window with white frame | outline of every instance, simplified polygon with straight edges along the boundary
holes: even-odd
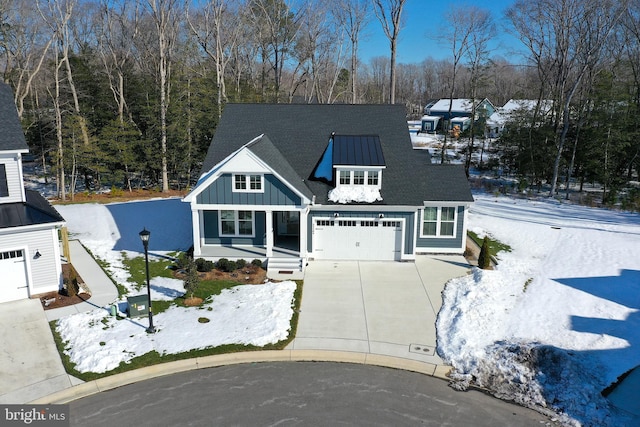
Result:
[[[344,171],[344,170],[339,172],[339,177],[340,177],[339,181],[341,185],[350,185],[351,183],[351,171]]]
[[[257,174],[233,174],[233,183],[234,181],[233,190],[235,192],[262,192],[264,187],[263,182],[263,175]]]
[[[379,171],[375,170],[371,170],[367,171],[367,184],[371,186],[378,186],[379,182]]]
[[[252,211],[221,210],[220,213],[219,227],[221,236],[235,236],[252,237],[254,234],[254,216]]]
[[[380,186],[380,178],[381,170],[340,170],[338,173],[338,181],[339,185],[369,186],[378,187]]]
[[[456,227],[456,207],[424,207],[422,215],[421,237],[455,237]]]

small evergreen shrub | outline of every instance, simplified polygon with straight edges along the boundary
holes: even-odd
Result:
[[[236,261],[237,268],[240,269],[244,268],[245,267],[247,263],[246,260],[242,259],[240,259]]]
[[[186,274],[183,280],[184,290],[191,295],[190,296],[192,299],[195,292],[196,292],[200,284],[200,280],[198,274],[197,263],[192,258],[188,258],[189,262],[186,268]]]
[[[236,270],[237,268],[237,263],[233,261],[231,261],[225,258],[222,258],[218,260],[217,264],[217,268],[224,272],[232,272]]]
[[[485,236],[482,244],[478,260],[478,267],[482,269],[489,269],[491,265],[490,255],[489,248],[488,240],[487,236]]]
[[[215,265],[213,261],[202,259],[204,258],[197,258],[195,262],[197,271],[200,272],[209,272],[214,269]]]
[[[188,265],[191,258],[188,254],[183,252],[175,259],[175,262],[177,269],[182,270],[182,269],[186,269]]]
[[[256,267],[261,268],[262,266],[262,261],[259,259],[255,259],[251,261],[251,265],[255,266]]]

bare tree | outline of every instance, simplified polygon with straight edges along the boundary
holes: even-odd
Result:
[[[357,81],[358,76],[357,72],[358,68],[358,47],[359,41],[365,27],[369,21],[371,12],[369,0],[336,0],[332,12],[336,20],[346,33],[350,42],[351,59],[349,76],[351,93],[351,103],[355,105],[358,101]]]
[[[186,15],[188,24],[200,47],[214,63],[216,72],[218,118],[222,115],[222,104],[227,101],[225,78],[225,71],[240,36],[242,15],[240,11],[241,3],[237,0],[209,0],[195,16],[190,16],[188,8]]]
[[[602,49],[626,8],[628,1],[604,0],[519,0],[507,10],[507,16],[511,22],[519,38],[529,50],[544,79],[550,85],[552,94],[557,110],[556,154],[549,196],[555,195],[561,161],[571,120],[570,109],[573,98],[588,70],[593,67],[601,58]]]
[[[478,8],[474,6],[468,6],[461,12],[467,17],[470,30],[466,52],[467,63],[470,74],[470,90],[469,92],[472,104],[471,109],[470,136],[468,145],[466,150],[465,171],[468,177],[469,175],[472,155],[474,150],[474,140],[475,142],[478,91],[481,85],[481,81],[485,75],[484,71],[489,56],[488,43],[493,38],[495,31],[495,27],[492,21],[489,11]]]
[[[167,153],[167,112],[170,100],[170,77],[172,62],[172,55],[174,46],[177,36],[179,16],[178,6],[178,0],[147,0],[147,4],[150,9],[150,13],[155,25],[157,41],[157,71],[159,80],[160,104],[161,159],[162,191],[169,192]]]
[[[396,68],[396,59],[398,38],[403,25],[402,14],[402,10],[407,0],[374,0],[374,8],[375,14],[382,26],[384,32],[390,43],[390,83],[389,104],[395,104]]]

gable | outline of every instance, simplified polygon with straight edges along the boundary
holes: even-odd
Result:
[[[309,190],[300,185],[302,180],[294,174],[290,168],[265,135],[253,139],[202,176],[196,187],[183,201],[188,202],[195,202],[199,204],[233,204],[256,205],[300,205],[304,203],[309,203],[312,196]],[[259,189],[252,189],[245,185],[243,189],[238,189],[237,182],[242,181],[243,177],[249,180],[255,178],[260,180]],[[307,199],[305,192],[309,195]]]

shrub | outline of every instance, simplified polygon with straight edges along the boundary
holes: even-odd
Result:
[[[192,258],[188,258],[189,261],[186,267],[186,274],[183,280],[184,284],[185,291],[193,298],[194,293],[197,291],[200,282],[199,277],[197,273],[198,271],[196,262]]]
[[[253,261],[252,259],[251,265],[261,268],[262,266],[262,261],[259,259],[254,259]]]
[[[199,258],[195,260],[196,268],[198,272],[209,272],[214,269],[215,265],[213,261],[202,259],[204,258]]]
[[[237,268],[240,269],[244,268],[245,267],[247,263],[246,260],[242,259],[238,259],[236,262]]]
[[[482,244],[478,260],[478,267],[482,269],[486,269],[490,268],[491,263],[490,256],[488,241],[487,235],[485,236]]]
[[[222,258],[218,260],[217,264],[217,268],[225,272],[232,272],[236,270],[237,266],[236,262],[232,261],[229,260],[225,258]]]
[[[69,274],[69,277],[64,279],[65,290],[67,296],[72,297],[76,296],[79,290],[78,283],[77,274],[74,268],[72,267]]]
[[[182,269],[186,269],[188,265],[191,258],[188,254],[183,252],[175,259],[175,262],[177,269],[182,270]]]

